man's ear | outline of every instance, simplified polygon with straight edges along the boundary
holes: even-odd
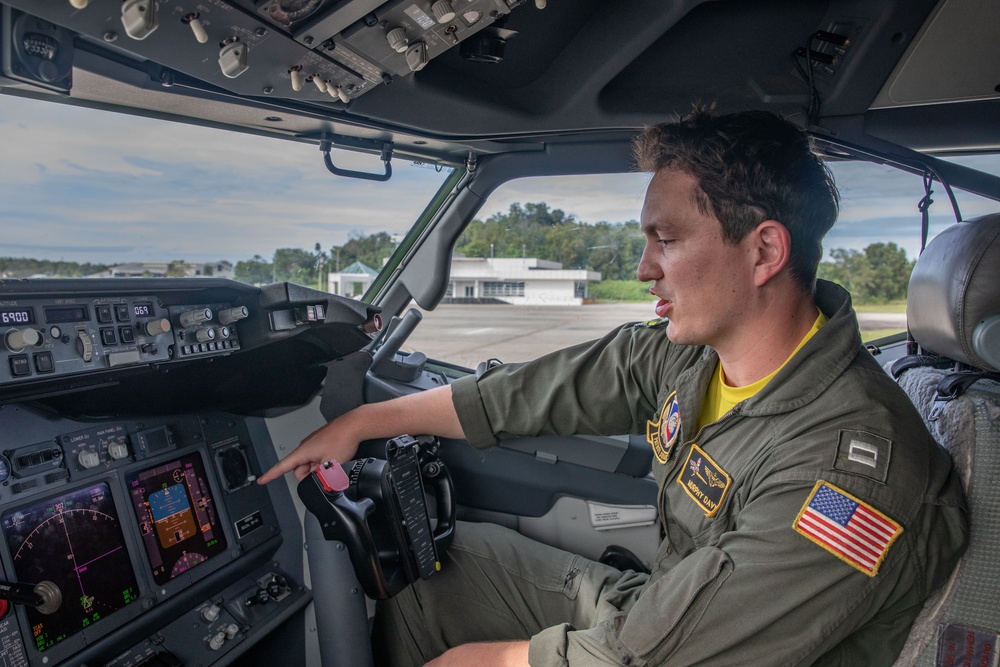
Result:
[[[755,285],[759,287],[764,285],[788,265],[791,253],[791,242],[790,233],[784,225],[774,220],[764,220],[751,233],[755,262],[753,269]]]

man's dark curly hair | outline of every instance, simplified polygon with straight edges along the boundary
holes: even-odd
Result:
[[[839,211],[839,196],[832,175],[814,150],[809,136],[792,123],[770,112],[750,111],[718,116],[703,108],[697,108],[677,122],[660,124],[647,128],[634,142],[634,155],[640,171],[677,170],[696,177],[699,187],[694,193],[700,210],[720,220],[725,240],[735,245],[762,222],[769,219],[778,221],[788,229],[791,239],[790,271],[795,280],[810,294],[814,291],[817,267],[822,257],[822,239],[834,223]]]

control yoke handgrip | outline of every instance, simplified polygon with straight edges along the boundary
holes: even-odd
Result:
[[[346,545],[352,562],[356,564],[355,570],[363,589],[378,600],[390,597],[386,587],[387,580],[378,557],[378,550],[368,524],[368,518],[376,508],[372,499],[364,498],[356,502],[349,499],[342,492],[347,489],[331,488],[323,483],[322,471],[316,470],[298,484],[297,491],[306,508],[316,516],[327,540],[340,540]],[[335,462],[329,462],[323,466],[331,464],[341,467]]]
[[[436,515],[437,521],[434,533],[434,539],[439,553],[444,553],[449,548],[454,536],[455,522],[455,506],[453,494],[453,484],[447,467],[438,460],[424,465],[422,471],[423,476],[433,487],[433,494],[436,500]]]

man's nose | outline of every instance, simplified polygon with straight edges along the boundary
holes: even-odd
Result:
[[[637,279],[641,282],[647,282],[654,281],[663,276],[657,264],[649,259],[648,243],[643,252],[636,270]]]

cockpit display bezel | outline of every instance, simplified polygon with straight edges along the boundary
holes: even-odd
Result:
[[[140,545],[135,563],[140,569],[144,568],[143,575],[153,586],[159,598],[168,597],[188,586],[191,582],[199,580],[220,568],[232,560],[233,552],[232,548],[237,542],[230,529],[228,516],[215,473],[206,463],[205,455],[201,449],[192,448],[169,452],[165,455],[143,461],[142,465],[133,466],[122,472],[122,483],[126,494],[125,498],[130,507],[128,514]],[[164,577],[156,573],[157,567],[150,555],[150,546],[144,538],[144,532],[133,494],[133,482],[146,472],[181,461],[197,461],[196,467],[207,489],[214,513],[221,543],[226,546],[212,551],[207,559],[174,576]]]

